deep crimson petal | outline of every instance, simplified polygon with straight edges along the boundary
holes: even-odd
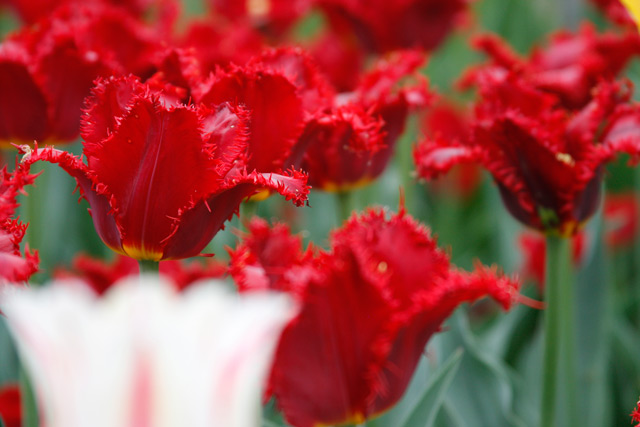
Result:
[[[35,140],[41,140],[46,137],[48,120],[47,111],[47,103],[43,93],[29,70],[30,57],[18,46],[6,41],[0,48],[0,109],[0,142],[31,142]]]
[[[296,86],[283,75],[256,67],[238,68],[228,73],[219,73],[214,79],[203,86],[196,97],[198,101],[208,106],[227,102],[243,105],[250,112],[249,141],[249,157],[247,165],[248,169],[264,172],[274,172],[293,166],[284,164],[301,131],[303,116],[302,101],[297,92]]]

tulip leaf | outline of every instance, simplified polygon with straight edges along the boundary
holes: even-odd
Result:
[[[443,403],[448,388],[457,372],[464,351],[459,347],[448,359],[434,374],[419,400],[415,402],[412,409],[404,421],[399,425],[402,427],[430,427],[432,426]]]

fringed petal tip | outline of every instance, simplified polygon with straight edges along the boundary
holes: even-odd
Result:
[[[297,206],[308,205],[308,195],[311,187],[307,185],[308,176],[305,172],[296,170],[292,168],[283,174],[271,173],[262,173],[255,171],[249,173],[244,170],[228,176],[223,186],[226,190],[241,184],[253,184],[255,187],[255,193],[261,189],[270,189],[275,191],[284,196],[286,200],[290,200]]]

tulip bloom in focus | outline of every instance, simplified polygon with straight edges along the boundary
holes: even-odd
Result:
[[[276,343],[282,329],[294,312],[289,300],[283,296],[262,294],[246,295],[241,298],[223,291],[221,282],[204,283],[181,294],[176,293],[168,283],[156,278],[147,277],[121,282],[100,299],[82,285],[56,283],[40,289],[11,288],[0,297],[0,307],[17,342],[21,358],[29,372],[38,398],[42,425],[49,427],[106,427],[125,426],[172,427],[180,425],[194,427],[257,427],[261,425],[261,395]]]
[[[115,251],[134,258],[158,261],[196,256],[237,210],[242,200],[253,194],[260,188],[269,188],[279,192],[299,205],[303,204],[307,196],[306,178],[302,173],[293,171],[285,175],[247,169],[248,158],[252,153],[247,150],[247,112],[228,103],[215,106],[171,104],[171,100],[131,76],[101,80],[88,100],[82,130],[84,153],[88,164],[68,153],[51,148],[37,149],[32,152],[26,147],[21,167],[26,168],[38,160],[56,163],[75,178],[90,206],[95,228],[104,243]]]
[[[285,330],[277,350],[269,388],[289,424],[298,427],[359,423],[390,408],[401,398],[412,376],[429,338],[441,329],[442,324],[459,305],[490,295],[507,310],[517,294],[517,283],[481,265],[472,274],[451,267],[447,254],[437,248],[427,229],[416,222],[403,211],[387,219],[383,210],[370,210],[359,216],[353,216],[344,227],[332,233],[330,252],[301,252],[301,238],[291,236],[285,226],[270,228],[261,220],[254,220],[249,227],[251,233],[231,255],[231,272],[241,290],[276,289],[290,293],[300,302],[301,313]]]

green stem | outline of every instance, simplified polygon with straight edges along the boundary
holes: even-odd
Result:
[[[24,427],[37,427],[39,426],[37,405],[30,378],[23,365],[20,365],[19,377],[21,394],[22,425]]]
[[[148,260],[139,260],[138,262],[139,264],[140,274],[158,274],[159,272],[159,263],[158,261]]]
[[[345,191],[343,192],[336,192],[337,199],[338,209],[337,213],[338,215],[338,223],[340,224],[349,218],[352,212],[353,208],[353,191]]]
[[[240,218],[242,223],[248,223],[251,219],[253,217],[257,214],[258,204],[260,202],[250,200],[243,202],[240,206]]]
[[[573,426],[577,421],[575,414],[577,410],[576,390],[577,382],[575,344],[575,313],[574,308],[575,302],[572,276],[571,239],[549,234],[546,241],[546,264],[545,297],[546,304],[544,324],[543,384],[542,397],[541,427],[548,427],[556,426],[556,412],[560,395],[557,391],[562,390],[566,399],[565,403],[570,422],[564,425]],[[558,375],[562,368],[562,377]]]

